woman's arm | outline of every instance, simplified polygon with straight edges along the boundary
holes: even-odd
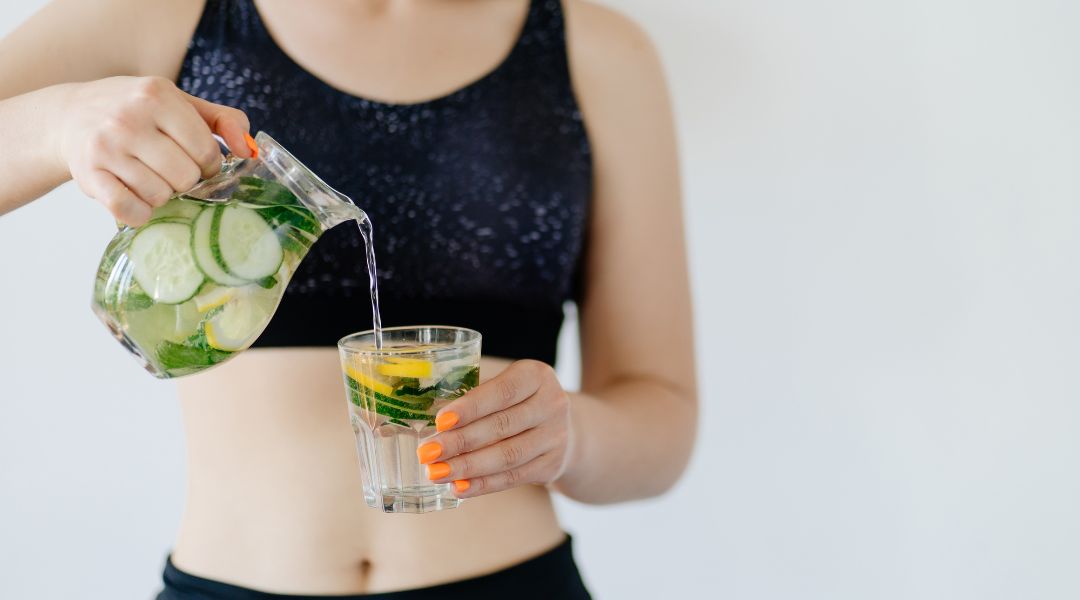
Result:
[[[106,205],[117,218],[135,225],[149,215],[150,206],[162,203],[173,190],[185,189],[201,174],[212,174],[218,151],[208,128],[221,118],[229,144],[246,153],[242,135],[248,125],[241,114],[188,97],[169,83],[175,77],[204,2],[196,0],[166,0],[150,2],[135,0],[54,0],[0,42],[0,181],[0,215],[22,206],[73,176],[86,193]]]
[[[0,214],[6,213],[42,195],[71,177],[59,155],[55,124],[64,109],[64,104],[72,86],[56,84],[94,79],[133,71],[137,56],[134,30],[122,9],[134,2],[81,2],[77,0],[62,0],[48,4],[0,41],[0,144],[4,151],[0,166],[0,181],[6,182],[0,190]]]
[[[572,395],[572,452],[565,472],[554,484],[563,494],[585,502],[609,502],[656,495],[674,484],[688,462],[697,427],[697,404],[691,310],[676,143],[671,109],[660,61],[645,33],[613,11],[583,2],[570,2],[568,18],[572,73],[593,149],[595,182],[586,270],[585,296],[580,309],[582,365],[582,392]]]
[[[572,74],[594,152],[594,193],[587,255],[585,292],[580,312],[583,370],[582,393],[566,394],[550,367],[535,361],[519,361],[441,410],[435,422],[440,433],[418,450],[422,461],[432,463],[428,475],[436,482],[454,481],[458,496],[475,496],[529,483],[547,483],[563,494],[583,502],[609,503],[653,496],[670,488],[687,465],[698,425],[691,311],[675,139],[670,107],[658,57],[643,33],[616,13],[582,2],[567,2]]]
[[[63,111],[67,87],[56,86],[24,94],[0,101],[0,145],[3,149],[0,155],[0,181],[5,182],[0,188],[0,216],[20,207],[41,196],[70,178],[69,171],[59,155],[56,137],[46,124]]]

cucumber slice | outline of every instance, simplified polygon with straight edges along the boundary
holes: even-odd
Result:
[[[414,421],[426,421],[429,425],[434,425],[434,417],[425,412],[428,408],[415,408],[410,405],[378,393],[368,388],[361,386],[349,378],[347,383],[350,402],[364,410],[393,418]]]
[[[165,218],[173,218],[184,219],[189,221],[194,219],[200,212],[202,207],[196,203],[175,198],[173,198],[164,205],[155,209],[152,214],[151,220],[155,220]]]
[[[179,304],[193,297],[204,281],[203,273],[197,268],[191,249],[191,229],[187,224],[171,222],[159,222],[144,226],[134,237],[127,253],[133,265],[133,277],[150,298],[157,302],[168,304]]]
[[[213,256],[218,265],[232,275],[251,281],[258,280],[272,275],[278,271],[283,259],[283,250],[276,234],[264,218],[252,209],[238,206],[220,206],[215,208],[212,219],[210,237]]]
[[[205,207],[195,218],[191,227],[192,233],[191,246],[197,266],[208,278],[221,285],[230,286],[239,286],[246,285],[248,281],[228,273],[215,261],[212,246],[211,226],[216,207]]]
[[[185,225],[190,225],[192,220],[176,216],[167,216],[152,218],[145,224],[148,225],[163,223],[177,223]]]

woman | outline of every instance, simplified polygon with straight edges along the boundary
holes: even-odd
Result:
[[[468,597],[588,598],[550,501],[552,492],[586,503],[610,503],[654,496],[671,487],[688,461],[697,418],[690,312],[673,127],[658,58],[641,31],[608,9],[575,0],[307,0],[173,0],[165,2],[56,0],[0,43],[0,130],[6,158],[0,162],[0,214],[28,203],[69,178],[124,223],[141,225],[156,205],[219,169],[221,158],[212,131],[244,158],[249,124],[268,132],[373,216],[386,325],[439,322],[476,328],[485,335],[481,385],[440,412],[441,431],[427,448],[437,481],[457,481],[462,507],[419,516],[385,515],[364,506],[351,433],[344,417],[336,339],[369,326],[362,255],[354,229],[340,226],[322,236],[293,279],[277,314],[254,348],[219,368],[178,382],[188,446],[188,497],[180,531],[166,568],[163,598],[262,598],[266,593],[401,598]],[[582,392],[564,392],[550,366],[566,300],[581,306]]]

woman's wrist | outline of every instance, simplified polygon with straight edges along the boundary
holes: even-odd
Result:
[[[42,159],[44,164],[48,165],[49,173],[65,180],[71,177],[69,164],[65,157],[63,145],[63,135],[66,116],[72,105],[72,100],[81,84],[77,83],[63,83],[38,90],[43,94],[41,100],[46,108],[45,113],[46,117],[41,125],[44,145],[42,149]]]
[[[570,419],[566,453],[563,466],[559,476],[547,485],[548,488],[570,498],[575,498],[581,473],[586,470],[586,451],[587,441],[581,438],[583,432],[590,429],[585,423],[588,417],[590,405],[596,402],[595,398],[583,393],[575,392],[568,394],[570,399]]]
[[[70,170],[62,154],[61,143],[65,116],[70,96],[79,84],[59,84],[12,97],[0,102],[0,129],[4,134],[0,142],[10,149],[9,158],[0,167],[0,176],[7,184],[0,194],[0,214],[4,214],[37,198],[71,178]]]

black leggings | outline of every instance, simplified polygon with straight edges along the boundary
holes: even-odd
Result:
[[[393,592],[365,595],[303,596],[266,593],[191,575],[178,569],[168,560],[163,574],[164,590],[157,596],[157,600],[420,600],[467,598],[473,600],[500,599],[589,600],[591,597],[585,587],[573,558],[569,535],[559,546],[539,556],[497,572],[475,578],[428,587]]]

